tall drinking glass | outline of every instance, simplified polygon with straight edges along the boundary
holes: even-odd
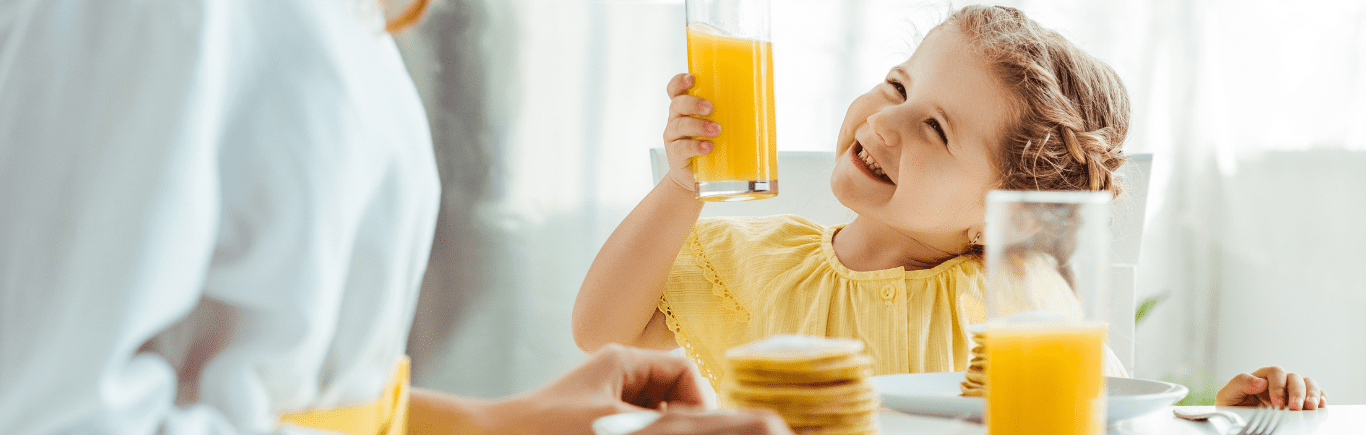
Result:
[[[985,342],[986,366],[986,424],[991,435],[1025,434],[1103,435],[1106,407],[1102,366],[1107,325],[1110,192],[1088,192],[992,191],[987,196],[987,319]]]
[[[713,102],[712,114],[703,118],[720,123],[723,131],[716,137],[706,137],[715,144],[709,154],[695,157],[692,162],[698,199],[705,201],[739,201],[770,198],[777,195],[777,163],[772,50],[769,26],[769,0],[686,0],[688,60],[689,70],[695,77],[695,83],[689,93]]]

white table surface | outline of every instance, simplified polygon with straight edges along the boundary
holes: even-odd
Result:
[[[1366,405],[1331,405],[1323,409],[1312,411],[1288,411],[1275,435],[1305,435],[1310,434],[1333,435],[1366,435]],[[1213,422],[1194,422],[1176,418],[1171,411],[1177,407],[1167,407],[1162,410],[1113,424],[1107,431],[1109,435],[1224,435],[1230,425],[1221,418],[1215,418]],[[954,435],[972,435],[985,434],[985,427],[977,423],[903,414],[883,408],[878,417],[881,434]],[[1243,407],[1217,407],[1222,410],[1231,410],[1247,416],[1254,409]],[[1204,412],[1216,407],[1182,407]]]

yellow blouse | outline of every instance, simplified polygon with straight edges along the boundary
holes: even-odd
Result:
[[[826,227],[799,216],[784,215],[755,218],[702,219],[697,223],[675,261],[659,306],[677,340],[716,388],[720,384],[722,355],[728,348],[781,333],[862,339],[874,361],[874,374],[964,371],[969,360],[969,338],[963,327],[984,321],[983,289],[986,279],[980,258],[962,255],[930,269],[907,271],[902,268],[860,272],[848,269],[838,261],[832,246],[833,235],[844,225]]]

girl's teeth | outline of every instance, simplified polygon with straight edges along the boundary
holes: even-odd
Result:
[[[866,151],[861,149],[858,154],[860,158],[871,171],[876,175],[885,177],[885,173],[882,169],[871,157]]]

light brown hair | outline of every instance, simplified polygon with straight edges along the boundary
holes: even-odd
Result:
[[[955,25],[968,36],[973,45],[993,69],[999,81],[1014,97],[1013,117],[1006,125],[995,161],[1000,179],[1000,188],[1014,190],[1103,190],[1118,195],[1122,190],[1113,173],[1127,158],[1121,149],[1129,124],[1129,99],[1122,81],[1109,66],[1085,53],[1056,32],[1042,27],[1019,10],[1010,7],[974,5],[957,10],[944,23]]]
[[[1056,32],[1042,27],[1018,9],[1001,6],[971,5],[954,12],[944,22],[963,31],[1013,99],[1012,116],[1003,129],[998,150],[993,159],[999,176],[998,188],[1012,190],[1081,190],[1108,191],[1117,197],[1123,189],[1113,173],[1128,159],[1121,148],[1128,129],[1130,109],[1127,91],[1118,75],[1107,65],[1084,52]],[[1075,209],[1066,206],[1041,204],[1028,211],[1050,218],[1039,220],[1047,226],[1035,236],[1006,248],[1008,253],[1018,256],[1029,251],[1046,253],[1057,259],[1059,272],[1069,285],[1076,284],[1068,261],[1077,246],[1073,228],[1081,223]],[[982,251],[979,245],[972,250],[980,255]]]

